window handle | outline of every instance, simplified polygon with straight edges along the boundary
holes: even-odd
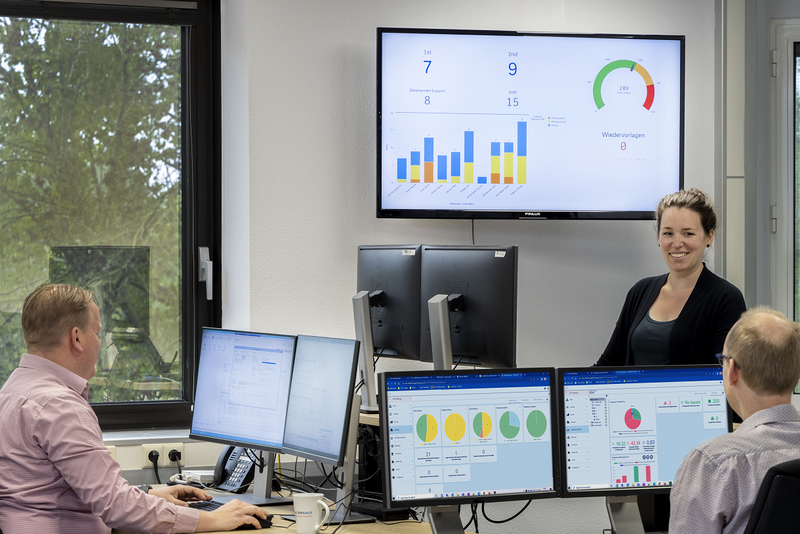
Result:
[[[198,247],[198,281],[201,282],[206,281],[206,296],[207,300],[213,300],[213,263],[209,258],[209,247]]]

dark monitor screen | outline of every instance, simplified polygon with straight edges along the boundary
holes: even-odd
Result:
[[[284,431],[295,347],[295,336],[207,328],[203,328],[202,341],[198,366],[197,384],[190,437],[203,440],[276,452],[280,452],[283,445]]]
[[[422,326],[421,361],[432,361],[432,345],[429,321],[428,300],[438,294],[452,295],[459,294],[463,296],[463,311],[450,311],[450,322],[453,362],[481,365],[487,367],[514,367],[516,363],[516,351],[518,255],[516,246],[441,246],[423,245],[421,282]]]
[[[373,343],[375,350],[382,355],[418,360],[420,351],[420,285],[421,245],[371,245],[358,247],[357,278],[357,291],[367,291],[371,293],[380,290],[384,292],[384,305],[371,307],[371,316]]]
[[[287,409],[283,445],[284,452],[312,460],[341,466],[343,460],[352,406],[359,342],[354,340],[298,335],[296,343],[295,356]]]
[[[730,431],[731,413],[725,397],[720,366],[701,365],[697,366],[667,366],[606,368],[602,367],[558,369],[559,408],[562,425],[562,468],[565,496],[632,494],[669,491],[683,457],[702,441]]]
[[[551,368],[536,369],[472,370],[388,372],[379,374],[379,385],[382,455],[384,478],[384,506],[391,508],[463,504],[473,502],[556,497],[559,490],[557,453],[556,405],[551,394],[555,371]]]

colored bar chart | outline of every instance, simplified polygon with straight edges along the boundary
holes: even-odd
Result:
[[[420,183],[420,151],[413,151],[410,153],[411,167],[410,182],[415,183]]]
[[[474,131],[464,131],[464,183],[473,183],[474,163]]]
[[[503,135],[507,140],[496,141],[484,140],[476,144],[476,132],[471,130],[463,130],[463,146],[459,146],[461,135],[459,131],[459,140],[455,143],[451,132],[436,135],[420,136],[423,142],[422,150],[409,150],[408,157],[402,156],[397,158],[396,178],[398,183],[453,183],[476,184],[527,184],[527,143],[528,123],[523,120],[512,122],[515,127]],[[476,149],[480,160],[476,162]]]
[[[452,183],[461,183],[461,161],[460,163],[461,154],[458,152],[451,152],[451,179]]]
[[[514,143],[510,142],[504,142],[504,184],[513,184],[513,169]]]
[[[491,142],[491,183],[496,184],[500,184],[500,142]]]
[[[432,183],[434,174],[434,161],[433,157],[434,153],[434,138],[424,138],[424,183]]]
[[[439,155],[437,158],[437,178],[438,182],[447,182],[447,156],[443,155]]]
[[[517,184],[527,184],[527,169],[526,165],[527,151],[527,123],[523,121],[519,121],[517,124],[518,128],[517,133]]]
[[[407,180],[407,158],[398,158],[397,163],[397,181],[404,184]]]

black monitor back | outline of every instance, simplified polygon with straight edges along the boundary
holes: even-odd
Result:
[[[463,294],[464,311],[450,312],[451,341],[454,363],[464,363],[499,368],[516,366],[517,281],[518,275],[518,246],[442,246],[422,245],[421,302],[422,332],[421,361],[432,361],[432,350],[428,308],[428,300],[438,294]]]
[[[392,356],[415,360],[420,359],[420,289],[421,245],[363,245],[358,247],[357,290],[373,292],[380,290],[385,292],[385,301],[383,306],[371,307],[371,315],[373,342],[376,352],[386,356]]]

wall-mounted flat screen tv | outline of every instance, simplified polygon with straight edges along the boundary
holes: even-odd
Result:
[[[661,197],[683,188],[684,78],[684,36],[526,33],[501,31],[377,28],[377,216],[386,218],[649,219]]]

